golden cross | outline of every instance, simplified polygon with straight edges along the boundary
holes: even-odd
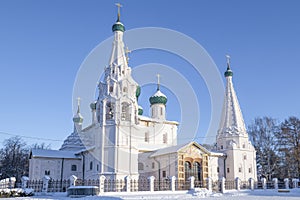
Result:
[[[118,7],[118,21],[120,21],[120,8],[123,6],[119,3],[114,4]]]

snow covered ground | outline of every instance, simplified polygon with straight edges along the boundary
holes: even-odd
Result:
[[[102,196],[92,196],[77,198],[76,199],[81,200],[117,200],[124,199],[129,200],[164,199],[178,199],[182,200],[199,199],[199,198],[204,199],[211,199],[234,200],[286,200],[284,199],[293,200],[300,200],[300,189],[291,189],[289,193],[280,193],[276,190],[266,190],[244,191],[239,192],[235,191],[228,191],[223,194],[219,193],[215,193],[209,194],[201,192],[196,193],[184,191],[179,191],[173,192],[169,191],[157,192],[143,192],[121,193],[106,193]],[[23,197],[19,197],[14,199],[27,200],[54,200],[59,199],[66,200],[75,199],[71,198],[65,196],[67,195],[63,193],[57,193],[50,196],[43,196]]]

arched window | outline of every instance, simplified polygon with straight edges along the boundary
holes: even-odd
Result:
[[[128,103],[126,102],[122,102],[122,108],[121,119],[124,121],[129,121],[130,119],[130,114],[129,109],[130,107]]]
[[[196,181],[200,181],[202,178],[202,168],[200,163],[198,162],[194,162],[193,164],[192,173],[193,171],[193,176],[194,176]]]
[[[144,164],[142,163],[138,163],[138,170],[144,170]]]
[[[187,161],[185,161],[185,165],[184,169],[185,175],[185,179],[188,180],[188,178],[192,176],[192,174],[191,163]]]
[[[90,170],[94,169],[93,168],[93,162],[91,160],[90,165]]]

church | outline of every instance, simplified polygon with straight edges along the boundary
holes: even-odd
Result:
[[[178,180],[186,181],[192,176],[198,181],[203,181],[210,177],[214,182],[224,177],[228,180],[233,180],[238,177],[243,181],[247,181],[251,178],[257,181],[256,160],[256,152],[248,137],[239,103],[232,82],[233,73],[228,59],[225,73],[226,83],[223,111],[220,117],[220,124],[216,139],[217,149],[213,151],[208,150],[201,145],[194,141],[184,144],[177,144],[177,132],[179,122],[166,120],[166,107],[168,100],[167,96],[161,91],[159,79],[153,95],[149,98],[150,108],[150,116],[144,116],[142,108],[139,104],[139,96],[141,92],[141,88],[131,75],[131,69],[128,65],[128,60],[124,46],[123,37],[126,28],[120,20],[120,12],[118,12],[117,21],[113,24],[112,29],[114,36],[109,64],[105,69],[103,78],[98,85],[99,93],[97,100],[90,105],[92,120],[89,126],[82,127],[83,117],[80,112],[80,105],[79,100],[77,112],[73,118],[74,130],[65,140],[59,150],[32,149],[30,153],[29,166],[29,179],[34,180],[41,180],[45,175],[55,180],[64,180],[73,175],[83,180],[98,179],[102,175],[109,179],[119,180],[129,176],[132,179],[146,178],[153,175],[156,180],[163,180],[173,176]]]

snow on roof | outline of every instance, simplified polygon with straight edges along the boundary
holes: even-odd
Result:
[[[154,97],[163,97],[167,98],[165,94],[164,94],[159,90],[157,90],[155,94],[151,96]]]
[[[178,124],[176,125],[180,124],[176,121],[171,121],[167,120],[163,121],[160,121],[156,119],[153,119],[153,118],[141,115],[138,116],[139,120],[146,121],[148,121],[160,123],[161,122],[165,123],[169,123]]]
[[[33,149],[32,148],[30,157],[37,157],[54,158],[66,158],[75,159],[79,159],[80,157],[75,155],[75,152],[71,151],[52,150],[40,149]]]
[[[185,147],[192,145],[194,145],[198,148],[202,150],[201,151],[207,154],[214,156],[222,156],[225,154],[217,152],[212,152],[208,150],[196,142],[188,142],[190,143],[181,144],[174,146],[169,147],[161,149],[158,150],[153,153],[150,157],[154,157],[167,154],[175,153],[179,151]]]
[[[161,149],[158,150],[153,153],[150,157],[154,157],[167,154],[178,152],[180,149],[190,144],[191,143],[184,143],[186,144],[181,144],[174,146],[168,147]]]

